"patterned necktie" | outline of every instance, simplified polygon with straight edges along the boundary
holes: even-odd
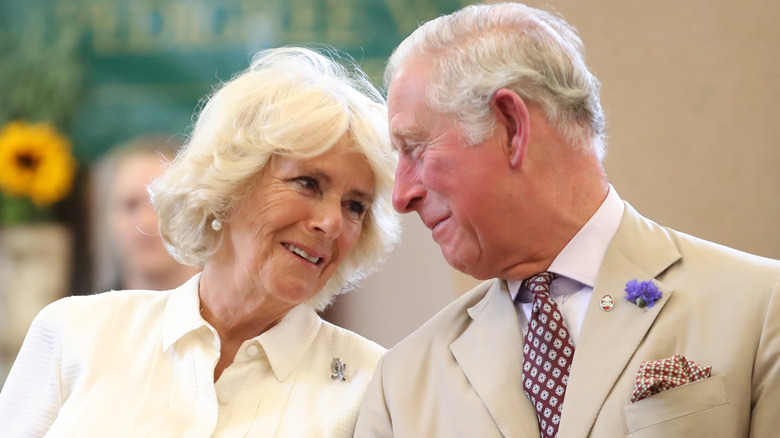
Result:
[[[574,351],[574,347],[557,304],[550,298],[550,286],[556,275],[549,272],[544,272],[529,278],[526,282],[527,289],[534,294],[533,308],[526,335],[523,353],[523,388],[537,411],[537,417],[542,438],[552,438],[557,436],[568,378]]]

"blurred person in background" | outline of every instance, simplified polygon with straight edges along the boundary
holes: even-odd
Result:
[[[166,249],[158,231],[158,217],[149,200],[148,184],[161,175],[182,144],[176,137],[162,134],[151,134],[135,138],[114,148],[96,167],[93,192],[96,196],[95,211],[97,258],[95,262],[95,277],[98,291],[128,289],[166,290],[178,286],[198,272],[199,268],[178,263]]]
[[[160,234],[176,259],[204,269],[178,288],[166,291],[115,291],[95,295],[64,298],[45,308],[33,323],[0,397],[0,437],[74,436],[218,436],[351,437],[364,390],[384,349],[361,336],[323,321],[315,312],[378,267],[400,236],[399,218],[392,208],[393,173],[397,159],[389,144],[385,101],[358,67],[346,68],[329,57],[307,49],[290,47],[259,52],[248,69],[218,88],[199,114],[191,137],[161,178],[151,185],[152,202],[160,218]]]

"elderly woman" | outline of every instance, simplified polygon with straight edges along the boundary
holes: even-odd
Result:
[[[160,217],[160,232],[170,251],[183,263],[202,266],[202,273],[169,292],[122,291],[59,300],[42,311],[33,324],[0,397],[0,437],[139,436],[192,437],[227,436],[288,437],[351,436],[363,392],[384,349],[362,337],[321,320],[314,312],[375,268],[397,240],[400,226],[390,204],[395,159],[386,134],[386,114],[382,98],[356,67],[352,73],[326,57],[301,47],[261,51],[248,69],[217,90],[200,113],[190,140],[163,176],[150,186],[153,203]]]

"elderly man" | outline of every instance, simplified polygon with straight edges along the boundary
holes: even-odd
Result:
[[[400,155],[393,204],[401,212],[416,212],[431,231],[449,264],[461,271],[487,281],[457,300],[388,352],[378,368],[364,400],[355,435],[359,437],[557,437],[774,437],[780,427],[780,263],[706,242],[661,226],[639,215],[608,183],[601,164],[604,153],[604,117],[599,100],[599,83],[585,65],[581,41],[572,27],[551,14],[519,4],[474,5],[422,25],[395,50],[386,70],[391,137]]]

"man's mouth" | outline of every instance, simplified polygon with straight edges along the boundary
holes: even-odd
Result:
[[[428,228],[432,231],[433,231],[441,224],[449,218],[447,217],[443,217],[427,223],[425,223]]]
[[[283,246],[292,252],[312,263],[317,264],[322,258],[314,256],[308,254],[307,252],[300,248],[291,244],[287,243],[283,243]]]

